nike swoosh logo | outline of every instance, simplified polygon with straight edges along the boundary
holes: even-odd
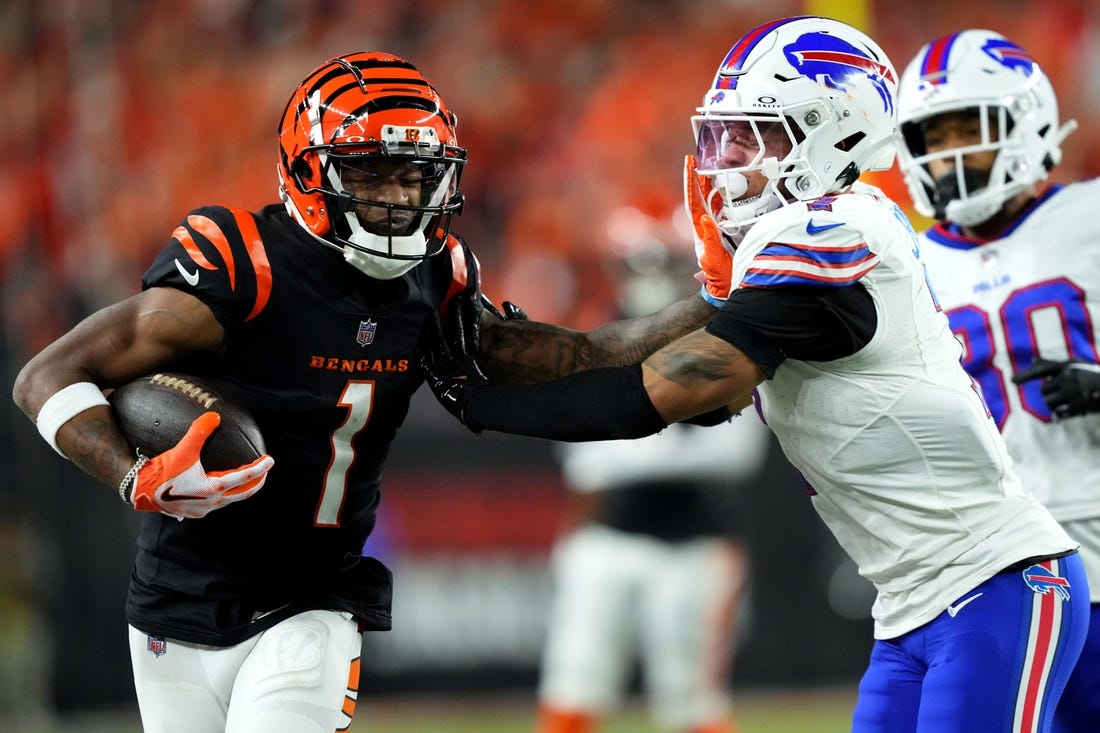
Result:
[[[197,269],[193,274],[187,271],[178,259],[175,259],[175,264],[177,269],[186,282],[192,287],[196,286],[199,280],[199,273]]]
[[[946,609],[949,616],[954,617],[967,605],[981,597],[984,594],[980,592],[967,598],[955,605],[950,606]]]
[[[178,495],[172,493],[175,488],[175,484],[165,489],[161,495],[161,499],[167,501],[189,501],[202,499],[203,497],[192,495]]]
[[[844,226],[844,222],[821,225],[815,225],[812,219],[807,222],[806,229],[807,234],[814,235],[819,234],[832,229]]]

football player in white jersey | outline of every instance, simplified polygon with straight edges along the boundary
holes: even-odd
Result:
[[[536,733],[591,733],[602,728],[625,700],[637,660],[651,718],[663,730],[679,733],[734,733],[729,685],[733,656],[739,640],[750,565],[743,535],[749,517],[738,509],[739,499],[761,482],[770,443],[768,429],[751,416],[710,427],[676,424],[656,435],[636,440],[561,443],[558,448],[569,503],[551,557],[555,588],[540,669]],[[606,263],[616,280],[619,308],[626,318],[650,314],[688,295],[695,264],[689,245],[674,248],[657,222],[636,211],[635,227],[645,220],[645,233]]]
[[[1086,576],[1075,543],[1014,472],[1002,436],[960,362],[961,348],[927,286],[914,232],[900,209],[877,189],[857,182],[860,173],[892,166],[896,137],[896,73],[883,51],[866,34],[835,20],[801,16],[773,21],[750,31],[729,50],[694,121],[698,161],[687,177],[699,239],[709,295],[726,301],[708,325],[667,345],[635,366],[592,369],[541,385],[491,386],[472,368],[459,340],[441,330],[422,365],[440,402],[474,431],[490,429],[571,441],[640,437],[713,410],[740,411],[753,402],[808,485],[816,510],[878,592],[873,608],[876,640],[853,715],[855,733],[949,733],[1049,731],[1054,706],[1085,641],[1089,610]],[[737,244],[732,259],[722,244]]]
[[[1027,52],[997,32],[976,29],[953,33],[926,44],[905,69],[899,88],[899,123],[904,142],[899,157],[917,211],[938,221],[920,237],[921,254],[940,304],[964,347],[963,365],[979,384],[1025,486],[1043,502],[1077,543],[1090,581],[1092,606],[1089,638],[1057,708],[1054,730],[1060,733],[1093,733],[1100,730],[1100,490],[1100,372],[1097,348],[1100,325],[1100,221],[1090,209],[1100,200],[1100,180],[1037,188],[1061,158],[1060,142],[1077,126],[1071,121],[1060,125],[1056,98],[1050,81]]]

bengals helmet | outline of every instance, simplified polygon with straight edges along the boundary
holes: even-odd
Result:
[[[434,88],[409,61],[384,52],[358,52],[330,59],[309,74],[291,96],[278,127],[280,195],[293,219],[322,243],[343,252],[346,261],[377,280],[399,277],[444,247],[453,215],[460,212],[464,201],[457,184],[468,154],[455,141],[456,120]]]

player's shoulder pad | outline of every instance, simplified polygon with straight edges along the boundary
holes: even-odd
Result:
[[[1079,211],[1084,212],[1088,207],[1095,206],[1095,202],[1100,198],[1100,177],[1066,184],[1051,184],[1040,196],[1040,207],[1052,211],[1068,212],[1073,213]],[[1085,221],[1092,221],[1095,217],[1083,217]]]
[[[196,288],[202,271],[215,272],[220,271],[232,292],[239,292],[245,280],[252,286],[246,289],[253,293],[252,306],[245,320],[250,320],[262,311],[270,296],[272,284],[272,275],[266,249],[254,215],[249,211],[238,208],[219,206],[207,206],[192,210],[172,233],[172,239],[179,244],[190,259],[191,263],[178,263],[177,267],[187,284]],[[181,265],[195,265],[196,269]]]
[[[470,246],[459,234],[449,233],[446,240],[445,247],[450,255],[452,267],[452,283],[448,293],[448,297],[461,290],[475,290],[479,287],[480,271],[480,265]]]
[[[740,287],[830,286],[839,287],[854,283],[878,264],[879,258],[872,250],[865,235],[868,214],[837,200],[850,194],[841,194],[785,206],[762,217],[750,231],[738,251],[738,255],[750,257],[740,281]]]

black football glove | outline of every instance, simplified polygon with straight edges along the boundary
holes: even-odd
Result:
[[[482,294],[481,301],[484,308],[502,320],[529,320],[529,317],[522,308],[509,301],[503,301],[503,312],[499,309],[486,297]]]
[[[506,320],[530,320],[529,317],[522,308],[509,301],[504,301],[503,305],[504,309],[504,315]]]
[[[421,340],[420,351],[420,363],[426,382],[441,405],[465,425],[475,432],[481,432],[468,424],[465,417],[465,407],[474,391],[487,387],[487,380],[476,360],[476,351],[470,351],[471,346],[476,346],[477,337],[469,329],[469,304],[472,299],[459,296],[452,303],[447,315],[448,327],[444,328],[437,313],[430,319]]]
[[[1031,367],[1012,376],[1012,381],[1018,385],[1036,379],[1043,379],[1040,389],[1043,397],[1052,414],[1059,418],[1071,417],[1100,411],[1100,365],[1079,360],[1061,361],[1052,361],[1037,357]]]

